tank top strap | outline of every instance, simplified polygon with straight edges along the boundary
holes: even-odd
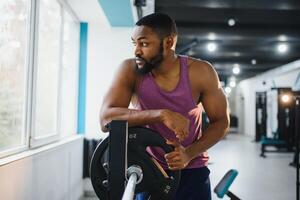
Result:
[[[184,85],[189,87],[190,83],[189,84],[188,69],[188,56],[180,55],[180,59],[181,73],[181,78],[184,84]]]

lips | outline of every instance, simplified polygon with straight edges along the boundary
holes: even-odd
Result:
[[[140,58],[136,58],[135,61],[137,65],[142,65],[146,62],[144,60]]]

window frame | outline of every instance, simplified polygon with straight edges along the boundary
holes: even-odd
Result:
[[[62,22],[60,26],[60,32],[59,61],[57,95],[56,122],[56,132],[40,137],[35,137],[35,126],[36,92],[38,60],[38,40],[39,24],[40,0],[28,0],[27,3],[28,8],[27,13],[28,19],[26,23],[26,40],[24,66],[25,67],[24,74],[24,98],[23,113],[22,140],[22,144],[16,147],[9,148],[5,150],[0,151],[0,159],[9,156],[28,150],[61,140],[61,123],[60,125],[61,118],[61,114],[62,72],[62,65],[63,57],[62,55],[64,46],[63,42],[65,21],[64,16],[64,12],[68,12],[77,23],[81,22],[66,0],[54,0],[59,4],[61,17]],[[79,50],[81,48],[78,44]]]
[[[33,84],[31,89],[32,93],[32,99],[31,119],[31,127],[29,145],[32,148],[38,147],[55,141],[59,140],[59,117],[60,119],[59,112],[60,92],[61,74],[60,72],[61,68],[62,58],[60,55],[59,59],[57,87],[56,93],[57,95],[56,102],[57,100],[56,115],[56,123],[55,132],[53,133],[49,133],[49,134],[38,137],[36,135],[35,125],[36,121],[36,105],[37,83],[37,77],[39,68],[38,63],[39,32],[40,2],[42,0],[36,0],[35,9],[36,7],[35,18],[33,21],[35,22],[34,36],[35,35],[33,54],[34,54],[33,61],[32,65],[31,66],[33,69],[32,78]],[[62,46],[63,26],[63,18],[61,18],[62,22],[60,26],[60,38],[59,53],[57,54],[61,55],[62,50]],[[63,9],[64,9],[60,2],[56,0],[53,0],[60,5],[60,13],[62,17]]]
[[[79,83],[79,64],[80,36],[80,21],[78,17],[66,0],[56,0],[61,3],[62,7],[62,27],[61,46],[61,60],[59,73],[60,75],[60,83],[62,83],[63,77],[63,59],[65,43],[64,42],[64,29],[66,21],[64,12],[67,12],[71,17],[74,21],[76,23],[78,23],[78,37],[79,35],[78,42],[78,49],[77,60],[78,58],[77,65],[77,79],[76,84],[77,88],[76,95],[77,93],[76,106],[77,104],[76,111],[76,115],[78,115],[78,99],[79,89],[78,91]],[[62,112],[63,112],[60,106],[62,105],[61,100],[62,99],[63,87],[60,87],[59,94],[59,108],[60,108],[58,112],[59,116],[58,128],[59,134],[59,139],[64,139],[65,137],[64,135],[63,137],[61,122]],[[78,123],[76,116],[76,128]],[[77,133],[76,131],[73,135],[74,135],[78,134]]]
[[[28,7],[27,12],[26,33],[26,41],[24,57],[25,57],[24,62],[24,100],[22,116],[23,116],[22,121],[23,121],[22,132],[20,133],[22,138],[22,144],[21,144],[16,147],[12,147],[5,150],[0,151],[0,158],[21,152],[29,149],[29,128],[28,118],[31,114],[30,109],[30,97],[31,99],[30,91],[30,87],[29,83],[30,77],[30,68],[32,53],[32,41],[33,37],[32,32],[34,27],[32,22],[34,18],[35,0],[27,0],[27,5]]]

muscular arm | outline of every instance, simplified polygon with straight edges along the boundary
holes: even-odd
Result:
[[[112,83],[112,84],[104,98],[101,109],[100,114],[100,120],[101,128],[103,132],[107,132],[105,125],[112,120],[127,120],[130,127],[131,126],[140,125],[144,125],[162,121],[162,112],[165,110],[149,110],[139,111],[141,110],[128,109],[131,99],[135,89],[135,85],[137,78],[137,76],[134,71],[134,61],[130,60],[125,60],[121,65]]]
[[[219,82],[217,74],[210,64],[207,63],[203,66],[205,74],[206,74],[199,84],[203,88],[202,93],[202,99],[201,101],[203,105],[205,111],[210,121],[210,125],[203,133],[201,138],[191,145],[187,147],[186,152],[192,159],[204,152],[215,144],[223,137],[224,137],[228,130],[229,126],[229,117],[227,101]]]

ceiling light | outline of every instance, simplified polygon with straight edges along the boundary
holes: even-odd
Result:
[[[236,82],[234,81],[230,81],[229,84],[230,87],[233,88],[236,86]]]
[[[281,96],[281,101],[284,103],[288,103],[289,102],[291,98],[290,95],[286,94],[285,94]]]
[[[225,86],[225,92],[226,94],[230,94],[231,92],[231,88],[227,86],[226,88]]]
[[[293,94],[289,92],[287,92],[280,95],[280,102],[281,102],[283,106],[287,106],[292,104],[293,102]]]
[[[241,56],[241,53],[237,52],[235,52],[234,51],[233,56],[237,57]]]
[[[208,35],[208,39],[211,40],[215,40],[216,38],[216,34],[214,33],[209,33]]]
[[[207,46],[208,51],[211,52],[215,51],[217,47],[218,46],[214,43],[208,43]]]
[[[256,65],[257,64],[257,60],[256,59],[252,59],[251,62],[252,65]]]
[[[288,46],[285,44],[279,44],[277,47],[277,51],[280,53],[284,53],[288,50]]]
[[[235,64],[232,70],[233,74],[237,75],[238,74],[240,73],[240,68],[238,64]]]
[[[228,25],[230,26],[234,26],[236,22],[235,20],[231,18],[231,19],[228,20]]]
[[[284,35],[280,35],[278,38],[278,40],[282,42],[287,41],[287,37]]]

